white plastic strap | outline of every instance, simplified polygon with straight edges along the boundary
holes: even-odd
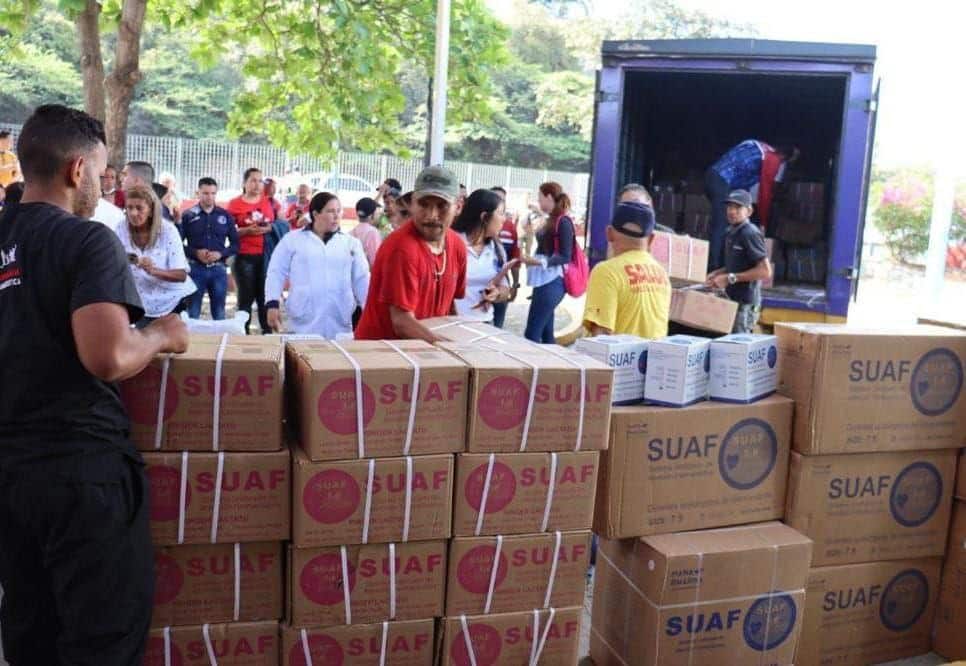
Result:
[[[703,567],[703,552],[698,552],[697,557],[698,559],[696,569],[699,573],[697,577],[697,584],[695,588],[695,598],[692,607],[692,613],[696,610],[700,602],[700,598],[701,584],[703,577],[702,571]],[[696,639],[697,635],[693,632],[690,637],[688,655],[688,666],[692,666]]]
[[[555,491],[556,476],[558,461],[558,454],[553,451],[550,455],[550,475],[548,485],[544,512],[540,532],[546,532],[548,527]]]
[[[217,540],[220,512],[220,505],[222,493],[225,459],[225,452],[219,452],[217,460],[216,483],[214,493],[214,503],[212,513],[212,518],[210,532],[210,541],[213,545]]]
[[[182,451],[182,458],[179,497],[179,510],[178,529],[177,544],[183,544],[184,539],[186,516],[188,469],[189,455],[189,451]]]
[[[503,542],[503,535],[497,535],[496,540],[496,547],[494,553],[493,563],[491,569],[490,577],[487,594],[484,607],[484,614],[489,614],[495,590]]]
[[[505,355],[518,361],[529,367],[532,372],[531,382],[525,419],[521,439],[520,452],[524,452],[526,449],[528,437],[533,415],[538,378],[539,371],[537,366],[510,352],[504,351]]]
[[[166,401],[166,391],[167,383],[170,367],[171,355],[169,354],[164,356],[162,363],[161,378],[160,383],[157,414],[154,448],[159,451],[162,447],[164,420],[164,413]]]
[[[340,547],[342,575],[342,582],[345,611],[345,625],[352,625],[350,588],[347,553],[347,549],[344,545]]]
[[[307,629],[303,628],[300,631],[300,640],[304,659],[306,666],[314,666],[311,653]]]
[[[396,616],[396,554],[395,543],[389,543],[389,567],[390,589],[390,596],[389,601],[390,607],[389,620],[395,620]]]
[[[688,264],[687,275],[688,279],[692,279],[693,254],[694,250],[694,239],[688,235]]]
[[[490,487],[495,461],[495,454],[491,453],[489,456],[488,463],[481,495],[480,509],[478,511],[477,521],[474,535],[478,536],[481,534],[483,526]]]
[[[385,620],[382,624],[382,636],[380,653],[379,666],[385,666],[387,653],[389,623]],[[309,663],[307,666],[311,666]]]
[[[219,451],[220,426],[221,398],[223,359],[229,337],[227,333],[222,335],[221,341],[217,352],[215,361],[213,409],[212,450]]]
[[[549,631],[552,626],[556,611],[555,608],[550,607],[546,624],[541,634],[540,631],[539,610],[534,610],[534,623],[533,636],[531,648],[531,658],[528,666],[537,666],[549,635]],[[540,636],[538,645],[538,633]]]
[[[461,326],[465,323],[461,320],[456,320],[437,325],[429,329],[433,331],[441,330],[452,327],[457,326]]]
[[[477,662],[470,634],[468,622],[465,614],[461,614],[460,620],[464,642],[469,660],[471,666],[477,666]]]
[[[234,597],[233,620],[238,622],[240,615],[241,589],[241,544],[236,542],[234,545]]]
[[[420,395],[420,368],[416,361],[393,342],[388,340],[382,341],[389,346],[402,356],[413,368],[413,376],[410,406],[405,442],[403,451],[403,455],[409,455],[413,437],[418,396]]]
[[[587,379],[586,368],[582,365],[566,355],[553,349],[553,346],[545,346],[540,347],[544,350],[578,369],[580,374],[580,396],[578,413],[577,436],[574,451],[581,451],[586,407]]]
[[[210,637],[209,624],[203,624],[203,636],[206,649],[210,666],[217,666],[217,661],[213,645]]]
[[[762,648],[759,658],[759,666],[762,664],[768,651],[768,638],[770,634],[770,624],[772,616],[772,611],[777,585],[777,580],[779,557],[779,545],[773,544],[773,568],[769,593],[768,604],[764,634],[764,638],[762,642]]]
[[[673,266],[674,268],[673,259],[674,254],[673,251],[673,243],[675,236],[674,234],[667,234],[667,242],[668,246],[667,250],[668,254],[668,263],[667,272],[669,276],[673,273]]]
[[[163,630],[164,659],[164,666],[172,666],[171,663],[172,659],[170,627],[166,626]]]
[[[353,368],[354,372],[355,386],[356,412],[357,428],[358,450],[358,458],[365,458],[364,421],[364,398],[361,365],[335,340],[330,341],[336,349],[343,355]]]
[[[544,599],[543,608],[549,608],[555,582],[559,559],[562,536],[560,531],[555,531],[555,543],[552,558],[551,570],[548,578],[548,582]]]
[[[406,486],[405,495],[404,518],[402,541],[408,543],[409,537],[412,508],[412,501],[414,465],[412,456],[406,456]]]
[[[370,458],[368,468],[368,478],[366,488],[366,495],[364,509],[362,540],[362,544],[368,544],[370,523],[373,488],[374,480],[374,475],[376,460]]]

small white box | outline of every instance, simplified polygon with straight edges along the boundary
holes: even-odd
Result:
[[[637,404],[643,401],[647,355],[649,340],[631,335],[623,334],[619,335],[602,335],[578,339],[575,346],[576,350],[609,366],[614,369],[614,383],[612,401],[614,405],[626,405]]]
[[[709,354],[711,339],[684,335],[675,335],[663,339],[650,342],[648,348],[647,371],[645,381],[645,398],[648,403],[668,406],[681,407],[707,399],[709,378]]]
[[[709,391],[712,400],[741,403],[754,402],[775,392],[777,388],[777,367],[778,353],[776,336],[759,334],[732,334],[711,341],[710,357],[711,371]]]

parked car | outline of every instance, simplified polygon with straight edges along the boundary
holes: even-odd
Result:
[[[308,183],[314,192],[327,191],[338,195],[344,211],[344,217],[348,219],[355,219],[355,206],[358,200],[364,197],[375,197],[376,186],[361,177],[348,174],[333,174],[326,172],[315,172],[302,177],[302,181]]]

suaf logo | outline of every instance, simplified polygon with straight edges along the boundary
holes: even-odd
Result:
[[[887,584],[880,603],[880,620],[885,627],[896,632],[905,631],[914,625],[924,613],[928,604],[930,596],[928,580],[920,570],[914,569],[907,569],[898,574]]]
[[[646,375],[647,367],[647,358],[648,354],[647,349],[644,349],[639,355],[637,362],[637,367],[639,372],[642,376]]]
[[[730,487],[739,490],[749,490],[761,484],[773,470],[777,460],[778,450],[778,442],[776,434],[770,424],[763,420],[755,418],[749,418],[741,421],[734,425],[725,436],[719,449],[718,466],[721,477]]]
[[[893,483],[890,495],[890,511],[897,522],[906,527],[917,527],[925,523],[932,517],[939,506],[943,492],[942,478],[936,467],[929,463],[920,461],[910,464],[900,472]]]
[[[774,649],[782,644],[789,636],[795,627],[797,616],[797,607],[794,599],[789,594],[771,594],[757,599],[749,609],[745,617],[743,628],[743,634],[746,644],[754,650],[761,652]]]
[[[917,410],[928,416],[936,416],[945,413],[957,402],[963,383],[963,370],[961,362],[957,354],[947,348],[939,348],[929,352],[922,357],[913,371],[910,389],[913,403]]]

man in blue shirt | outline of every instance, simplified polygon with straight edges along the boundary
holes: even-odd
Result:
[[[199,203],[183,213],[181,226],[183,235],[187,242],[187,251],[190,267],[190,276],[199,289],[191,297],[188,312],[191,318],[199,319],[205,292],[209,295],[212,317],[215,321],[224,319],[227,290],[227,277],[226,260],[238,253],[238,235],[232,216],[224,209],[216,205],[217,183],[213,178],[205,177],[198,181]]]

